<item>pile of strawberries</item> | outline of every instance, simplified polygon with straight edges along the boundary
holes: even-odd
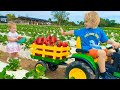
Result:
[[[68,43],[66,42],[62,42],[64,41],[56,40],[58,39],[54,36],[48,35],[50,36],[44,37],[44,36],[36,38],[33,42],[34,43],[38,45],[42,45],[45,44],[47,46],[55,46],[56,45],[58,47],[62,47],[60,46],[67,47],[68,45]]]

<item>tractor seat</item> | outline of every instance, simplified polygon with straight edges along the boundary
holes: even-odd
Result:
[[[76,52],[79,53],[89,53],[89,51],[82,49],[76,49]]]

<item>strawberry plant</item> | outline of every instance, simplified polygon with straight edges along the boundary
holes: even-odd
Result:
[[[7,68],[6,66],[5,69],[4,67],[1,73],[0,71],[0,79],[13,79],[14,77],[14,75],[10,75],[6,74]]]
[[[66,36],[67,38],[67,40],[71,40],[71,36]]]
[[[35,41],[35,38],[44,36],[45,37],[46,37],[51,34],[53,36],[57,37],[58,40],[62,40],[63,41],[67,40],[71,40],[71,38],[74,38],[76,41],[76,37],[75,39],[74,35],[68,36],[62,36],[60,32],[59,26],[50,26],[34,25],[22,25],[18,24],[17,26],[17,30],[18,34],[23,35],[30,36],[28,37],[34,38],[33,40],[29,39],[27,39],[27,41],[23,44],[25,45],[24,49],[29,49],[29,45],[33,42],[34,39]],[[109,27],[105,27],[103,28],[102,28],[105,32],[109,38],[113,37],[116,39],[114,40],[120,42],[119,36],[120,34],[119,29],[120,31],[120,28]],[[7,43],[7,38],[5,37],[6,35],[5,36],[3,35],[8,33],[7,25],[5,24],[0,24],[0,33],[5,33],[2,35],[0,34],[0,43],[3,43],[1,44],[6,45]],[[80,27],[82,26],[63,26],[61,27],[65,30],[63,31],[66,31],[78,29],[82,28]],[[55,43],[48,42],[49,40],[48,38],[47,42],[43,42],[47,44],[45,45],[52,45],[50,46],[57,44]]]
[[[60,36],[60,40],[65,41],[66,39],[64,36]]]
[[[37,68],[37,70],[39,70],[37,71],[34,69],[31,70],[25,74],[25,77],[23,77],[23,79],[29,79],[29,78],[33,78],[33,79],[42,79],[42,77],[45,77],[45,70],[46,70],[46,68],[42,66],[35,67]],[[38,72],[38,71],[40,71]]]
[[[20,64],[19,59],[9,59],[9,63],[6,67],[8,71],[10,70],[15,71],[20,68]]]

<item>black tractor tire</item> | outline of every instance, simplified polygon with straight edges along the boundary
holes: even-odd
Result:
[[[65,78],[69,79],[73,79],[71,78],[76,79],[95,79],[95,75],[96,76],[93,71],[87,64],[82,61],[75,61],[73,62],[67,66],[67,67],[65,71]],[[75,68],[82,70],[82,72],[85,72],[83,73],[87,76],[84,76],[87,78],[81,78],[83,77],[77,78],[73,76],[74,77],[69,77],[70,71],[74,69]]]

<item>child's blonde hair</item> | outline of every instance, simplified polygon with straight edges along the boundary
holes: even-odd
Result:
[[[9,29],[13,27],[16,26],[16,23],[15,23],[11,21],[9,22],[8,23],[8,30],[11,30]]]
[[[90,12],[85,13],[84,21],[86,21],[90,23],[91,23],[92,27],[93,28],[98,27],[98,26],[100,22],[100,18],[97,12],[93,11],[88,11]]]

